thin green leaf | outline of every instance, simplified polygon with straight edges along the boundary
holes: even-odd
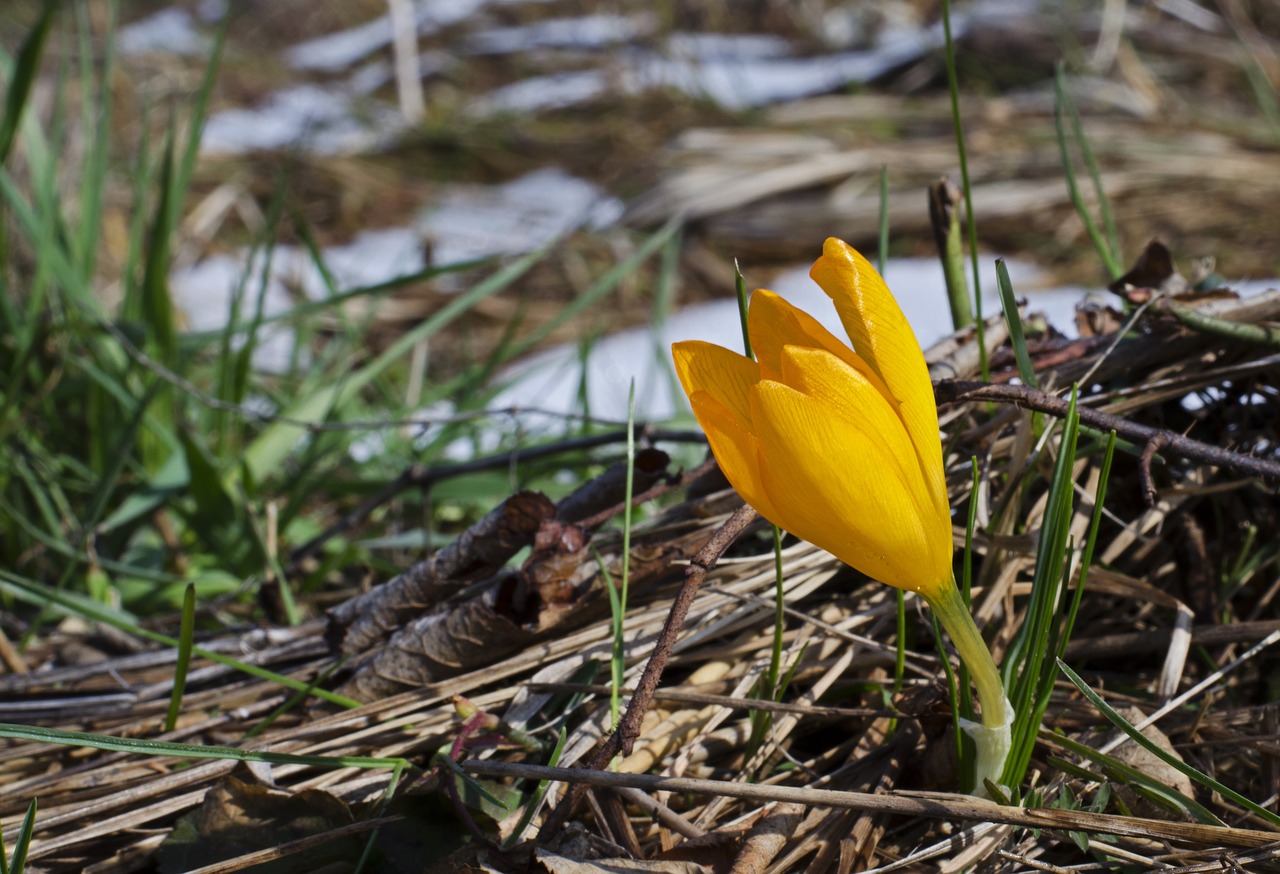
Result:
[[[186,138],[181,160],[176,169],[174,188],[184,196],[189,189],[198,154],[204,125],[206,121],[208,105],[220,66],[221,57],[232,18],[233,7],[228,6],[224,12],[218,26],[201,82],[192,99]],[[176,231],[177,214],[173,218],[175,223],[169,228]]]
[[[1106,241],[1090,213],[1078,186],[1068,144],[1065,126],[1065,116],[1073,117],[1077,131],[1077,140],[1091,165],[1091,169],[1096,169],[1079,124],[1074,104],[1067,92],[1063,67],[1059,63],[1055,78],[1055,126],[1065,177],[1072,202],[1111,278],[1116,279],[1124,273],[1117,242],[1114,247]],[[1110,216],[1110,211],[1100,177],[1095,175],[1095,181],[1104,214]]]
[[[1069,737],[1055,735],[1053,740],[1070,751],[1098,764],[1104,771],[1104,778],[1146,789],[1150,794],[1146,796],[1167,810],[1182,815],[1190,815],[1202,823],[1222,827],[1225,823],[1200,803],[1158,780],[1146,772],[1127,764],[1116,758],[1098,751]],[[1096,775],[1087,774],[1085,779],[1100,780]]]
[[[433,764],[442,765],[454,775],[465,787],[478,795],[480,799],[496,807],[506,811],[511,810],[510,806],[492,793],[472,775],[461,769],[457,763],[444,752],[439,752],[432,759]]]
[[[1045,657],[1053,655],[1057,637],[1061,634],[1060,618],[1069,564],[1069,544],[1074,488],[1074,467],[1079,430],[1076,392],[1074,387],[1067,415],[1064,420],[1037,548],[1036,565],[1025,620],[1006,653],[1002,673],[1016,714],[1010,751],[1002,781],[1007,786],[1019,785],[1029,765],[1041,719],[1048,702],[1053,672]]]
[[[990,376],[986,350],[980,268],[978,257],[976,218],[972,202],[972,188],[968,168],[959,104],[959,93],[955,59],[955,49],[951,27],[950,0],[943,0],[942,7],[948,87],[953,128],[955,135],[961,176],[973,280],[973,309],[982,380],[989,381]]]
[[[194,625],[196,601],[195,585],[189,582],[185,589],[183,603],[173,686],[165,722],[165,733],[171,732],[175,729],[180,712],[182,699],[185,691],[185,684],[191,659],[194,636]]]
[[[171,756],[186,759],[219,759],[287,765],[298,765],[337,768],[383,769],[406,767],[407,761],[402,758],[301,755],[212,745],[192,744],[134,738],[122,738],[100,734],[70,731],[34,726],[0,723],[0,737],[39,743],[47,743],[153,756]]]
[[[11,77],[5,98],[3,115],[0,115],[0,166],[6,162],[37,75],[44,46],[60,4],[57,0],[46,0],[35,25],[24,41],[15,58]]]
[[[14,850],[12,861],[6,862],[3,846],[0,846],[0,865],[4,866],[2,870],[8,874],[23,874],[30,846],[33,836],[38,803],[38,798],[32,798],[20,827],[15,837]]]
[[[403,335],[370,363],[340,383],[323,387],[290,406],[284,413],[290,422],[277,422],[268,427],[246,449],[243,454],[245,465],[255,480],[261,481],[278,470],[288,455],[308,435],[306,430],[295,422],[321,422],[393,364],[405,356],[418,343],[442,329],[467,312],[481,301],[507,288],[547,254],[544,248],[518,258],[465,293],[458,296],[439,311]]]
[[[503,841],[502,848],[504,852],[508,851],[518,843],[542,805],[551,781],[545,779],[539,781],[535,789],[526,803],[522,814],[511,834]],[[562,727],[558,732],[557,741],[549,757],[548,766],[557,768],[564,748],[567,736],[566,730]]]
[[[746,357],[754,359],[754,355],[751,342],[748,325],[748,312],[749,304],[744,277],[736,258],[734,262],[735,284],[737,307],[740,319],[744,350]]]
[[[128,633],[168,647],[178,647],[177,639],[145,628],[91,600],[65,593],[0,568],[0,588],[10,588],[17,596],[30,598],[36,604],[46,602],[60,606],[77,615],[108,624]],[[193,647],[193,652],[201,657],[293,690],[308,690],[319,698],[349,709],[360,707],[360,702],[321,688],[312,688],[306,683],[201,647]]]
[[[1112,430],[1105,450],[1098,483],[1095,491],[1093,509],[1084,549],[1082,553],[1079,574],[1071,604],[1063,624],[1063,631],[1058,642],[1056,654],[1059,658],[1063,656],[1072,633],[1088,578],[1096,545],[1098,533],[1103,515],[1108,483],[1116,445],[1116,432]]]
[[[1280,816],[1270,811],[1232,789],[1217,781],[1163,749],[1140,732],[1115,710],[1061,659],[1056,659],[1058,667],[1075,687],[1115,726],[1140,746],[1173,768],[1201,785],[1213,790],[1275,826],[1280,826]]]
[[[1020,378],[1025,385],[1038,389],[1038,381],[1028,351],[1024,331],[1006,264],[1002,257],[995,260],[998,286],[1004,314],[1010,333],[1010,340],[1013,347]]]
[[[81,68],[80,84],[83,94],[96,94],[98,99],[82,100],[82,126],[85,131],[92,131],[80,180],[80,199],[79,234],[72,240],[78,247],[77,265],[80,273],[86,283],[92,282],[97,262],[110,149],[112,113],[115,101],[110,98],[108,84],[112,82],[115,74],[117,4],[115,0],[107,4],[105,27],[99,41],[95,39],[86,3],[75,6],[78,24]],[[94,77],[94,58],[101,55],[100,76]]]

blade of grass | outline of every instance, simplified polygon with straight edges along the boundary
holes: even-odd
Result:
[[[1189,814],[1202,823],[1226,828],[1225,823],[1207,808],[1192,799],[1141,770],[1066,736],[1054,734],[1053,743],[1061,745],[1070,751],[1097,764],[1105,771],[1103,778],[1143,787],[1156,795],[1160,805],[1171,812],[1181,815]],[[1091,781],[1099,781],[1099,775],[1085,772],[1081,777]],[[1070,763],[1062,762],[1068,768],[1072,767]]]
[[[1029,764],[1047,697],[1044,693],[1045,677],[1053,674],[1045,659],[1053,654],[1060,630],[1059,617],[1069,566],[1069,546],[1074,488],[1074,467],[1079,430],[1076,392],[1074,388],[1067,415],[1063,421],[1056,461],[1037,547],[1036,561],[1026,618],[1006,653],[1002,673],[1016,714],[1011,747],[1001,783],[1010,786],[1019,786]]]
[[[233,16],[234,7],[228,5],[222,15],[217,28],[201,82],[194,94],[191,102],[189,123],[181,160],[176,169],[175,188],[185,196],[189,189],[197,158],[204,125],[207,118],[208,104],[219,72],[222,53],[226,43],[226,39]],[[175,214],[171,232],[175,230],[179,216]]]
[[[1010,332],[1010,341],[1013,347],[1020,378],[1025,385],[1038,389],[1038,381],[1027,348],[1024,331],[1006,264],[1002,257],[995,260],[998,287],[1004,315]]]
[[[178,647],[178,639],[142,627],[121,614],[81,597],[71,595],[0,568],[0,588],[10,588],[16,594],[27,596],[36,604],[44,603],[55,604],[76,615],[106,624],[133,635],[167,647]],[[298,690],[308,689],[317,697],[348,709],[361,707],[360,702],[321,688],[311,688],[309,684],[204,648],[192,646],[192,652],[201,657],[240,671],[254,677],[272,682],[289,689]]]
[[[1100,208],[1108,224],[1108,234],[1115,234],[1108,200],[1081,125],[1073,102],[1067,92],[1063,67],[1059,63],[1055,78],[1055,126],[1065,177],[1072,202],[1110,276],[1114,280],[1125,273],[1121,259],[1117,233],[1112,242],[1106,241],[1090,213],[1079,188],[1070,154],[1064,118],[1071,117],[1077,141],[1093,175],[1096,192],[1100,202]]]
[[[760,679],[758,689],[761,698],[776,700],[781,693],[779,682],[785,632],[785,609],[784,596],[785,582],[782,553],[782,530],[773,524],[774,563],[775,573],[775,615],[769,666]],[[754,354],[749,331],[749,303],[744,277],[736,258],[734,262],[736,298],[745,356],[754,360]],[[751,733],[748,747],[754,751],[763,740],[772,721],[772,711],[752,711],[751,716]]]
[[[6,163],[38,72],[40,62],[45,44],[56,14],[61,4],[56,0],[48,0],[44,4],[36,24],[28,34],[14,59],[12,74],[8,86],[4,104],[4,111],[0,118],[0,165]]]
[[[245,740],[259,735],[265,731],[281,717],[298,707],[318,688],[325,682],[345,664],[346,656],[340,656],[322,671],[303,689],[294,691],[283,703],[242,735]]]
[[[630,549],[632,524],[632,502],[634,483],[635,437],[635,383],[633,378],[629,390],[627,428],[625,497],[624,502],[621,581],[615,597],[610,599],[613,610],[613,645],[611,657],[611,710],[612,724],[616,729],[620,716],[620,699],[625,670],[625,653],[624,622],[629,594]]]
[[[23,874],[34,831],[34,827],[38,804],[38,799],[33,798],[29,805],[19,829],[15,837],[13,856],[11,860],[6,860],[6,854],[2,845],[0,845],[0,874]]]
[[[626,278],[633,275],[640,266],[662,248],[672,236],[680,232],[682,225],[677,217],[656,231],[629,256],[607,271],[551,319],[541,325],[520,341],[503,350],[497,355],[498,363],[503,363],[526,352],[551,335],[567,322],[598,302],[607,294],[611,292]]]
[[[285,310],[271,314],[264,314],[260,323],[265,326],[280,322],[303,322],[320,313],[328,313],[340,304],[366,297],[378,297],[406,286],[421,284],[448,274],[468,271],[496,263],[499,259],[493,256],[438,266],[434,265],[381,282],[337,292],[323,299],[302,301]],[[183,334],[180,342],[190,346],[198,347],[218,339],[228,330],[237,333],[248,329],[248,322],[238,322],[207,331],[190,331]],[[251,257],[247,263],[254,263]]]
[[[1270,811],[1171,754],[1141,733],[1113,708],[1061,659],[1056,659],[1057,666],[1082,695],[1090,701],[1104,717],[1141,747],[1195,782],[1218,793],[1275,826],[1280,826],[1280,816]]]
[[[187,583],[184,594],[176,662],[174,672],[173,686],[163,731],[167,733],[174,731],[181,708],[181,704],[185,689],[185,683],[190,663],[194,637],[195,601],[196,596],[194,583]]]
[[[539,781],[525,806],[524,811],[510,835],[502,843],[501,848],[505,853],[517,844],[541,807],[551,782],[544,779]],[[566,730],[562,727],[558,733],[556,745],[551,752],[548,764],[552,767],[557,767],[563,751],[567,736]]]
[[[1095,493],[1092,514],[1084,548],[1081,554],[1079,576],[1072,598],[1064,610],[1058,609],[1056,605],[1064,600],[1070,577],[1072,545],[1070,539],[1063,554],[1061,575],[1058,580],[1054,614],[1049,620],[1048,638],[1045,645],[1046,651],[1060,658],[1064,652],[1072,634],[1086,584],[1105,503],[1106,488],[1114,455],[1115,435],[1111,431],[1111,437],[1107,444]],[[1038,731],[1052,696],[1056,675],[1051,665],[1046,660],[1040,668],[1040,676],[1036,678],[1031,710],[1022,739],[1024,746],[1014,748],[1018,755],[1014,766],[1006,770],[1006,779],[1013,779],[1015,772],[1019,782],[1028,767],[1035,740],[1030,734]],[[1069,498],[1063,511],[1066,526],[1070,524],[1071,506]]]
[[[1098,202],[1099,210],[1106,231],[1110,251],[1118,263],[1124,263],[1118,230],[1106,191],[1102,183],[1100,169],[1088,138],[1085,134],[1078,110],[1066,89],[1064,82],[1063,93],[1066,97],[1067,107],[1070,117],[1073,135],[1079,147],[1091,179]],[[1063,69],[1060,63],[1057,68],[1058,73]]]
[[[1104,513],[1105,501],[1111,469],[1116,447],[1116,432],[1112,430],[1109,435],[1095,492],[1092,514],[1080,563],[1080,568],[1076,587],[1057,647],[1056,655],[1061,658],[1065,653],[1076,619],[1091,567],[1099,530]],[[1048,690],[1044,690],[1047,701]]]
[[[665,337],[665,327],[676,297],[679,284],[680,255],[682,250],[682,234],[678,233],[672,235],[662,250],[654,294],[653,308],[650,327],[654,342],[653,355],[664,376],[671,397],[676,398],[683,395]]]
[[[744,347],[744,353],[746,357],[754,359],[754,355],[749,333],[748,322],[749,302],[744,277],[736,257],[734,263],[736,296]]]
[[[547,249],[541,249],[516,259],[469,290],[455,298],[439,311],[403,335],[370,363],[341,383],[322,387],[290,406],[284,413],[292,422],[286,423],[277,422],[267,428],[244,450],[245,465],[255,480],[260,481],[277,470],[296,445],[307,437],[308,431],[294,422],[317,422],[322,421],[398,360],[408,354],[417,343],[431,336],[463,315],[481,301],[507,288],[547,254]]]
[[[218,759],[286,765],[297,765],[336,768],[389,769],[413,767],[406,759],[395,757],[372,757],[301,755],[212,745],[192,744],[135,738],[122,738],[108,735],[62,730],[42,727],[0,723],[0,737],[39,743],[47,743],[153,756],[171,756],[186,759]]]
[[[960,168],[974,286],[973,291],[974,314],[981,373],[983,381],[989,381],[990,374],[986,350],[980,269],[977,244],[976,219],[972,204],[971,187],[959,105],[958,82],[955,60],[955,48],[951,29],[950,0],[943,0],[942,7],[948,87],[953,127],[956,139],[958,160]]]
[[[92,131],[90,143],[87,148],[80,183],[79,233],[71,241],[79,247],[77,261],[81,275],[88,284],[95,275],[101,230],[110,148],[113,99],[102,99],[105,84],[113,81],[115,70],[116,44],[115,40],[118,9],[118,1],[106,3],[106,18],[101,39],[95,40],[86,4],[77,4],[75,8],[78,25],[81,68],[80,73],[81,90],[85,94],[98,94],[100,99],[82,101],[82,125],[84,132]],[[100,71],[95,83],[93,58],[101,54]]]
[[[388,806],[394,797],[405,769],[410,765],[405,759],[405,766],[394,768],[380,799],[377,810],[377,816],[385,816]],[[352,874],[363,874],[377,845],[377,839],[380,827],[374,829],[368,836],[362,853]]]

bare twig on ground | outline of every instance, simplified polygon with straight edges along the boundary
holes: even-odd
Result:
[[[1173,453],[1182,457],[1225,468],[1236,472],[1260,477],[1280,484],[1280,463],[1243,454],[1188,438],[1167,429],[1158,428],[1080,406],[1078,410],[1082,424],[1102,431],[1115,430],[1118,436],[1133,442],[1145,444],[1158,439]],[[935,397],[939,404],[982,401],[1012,404],[1026,409],[1061,417],[1066,415],[1069,405],[1066,400],[1028,386],[1016,385],[998,385],[975,381],[943,380],[935,384]]]
[[[338,519],[325,530],[294,550],[286,567],[288,574],[296,571],[305,560],[313,556],[332,538],[353,529],[364,522],[379,508],[403,492],[413,488],[428,488],[450,478],[505,468],[528,462],[626,442],[627,432],[623,430],[557,441],[553,443],[514,450],[456,464],[442,465],[413,465],[350,512]],[[636,438],[645,442],[706,442],[701,431],[688,431],[655,429],[648,425],[636,424]]]
[[[650,705],[666,664],[702,581],[728,547],[758,517],[756,511],[744,503],[721,527],[692,559],[685,581],[673,602],[669,614],[624,715],[613,733],[599,746],[587,765],[588,770],[602,770],[615,756],[631,754],[634,741],[640,734],[641,722]],[[584,790],[582,784],[575,784],[551,813],[544,828],[553,831],[562,826]]]
[[[459,762],[461,769],[476,775],[522,779],[563,781],[577,786],[627,786],[653,792],[662,791],[734,797],[759,801],[775,801],[932,818],[1004,823],[1031,828],[1079,831],[1182,842],[1205,847],[1257,848],[1280,842],[1279,832],[1120,816],[1057,808],[1020,808],[964,796],[941,793],[897,794],[875,794],[637,774],[624,774],[595,770],[561,768],[474,759]]]

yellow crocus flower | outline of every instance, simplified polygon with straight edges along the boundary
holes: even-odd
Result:
[[[977,744],[978,791],[986,779],[998,784],[1008,750],[1012,713],[999,674],[956,586],[952,568],[952,527],[932,384],[916,336],[880,275],[860,253],[839,239],[829,238],[809,274],[833,301],[853,348],[848,347],[807,314],[768,290],[756,290],[749,305],[748,331],[756,360],[699,340],[674,343],[673,356],[678,376],[724,474],[740,495],[770,522],[822,548],[868,576],[925,597],[948,632],[974,678],[983,712],[983,724],[964,726]]]

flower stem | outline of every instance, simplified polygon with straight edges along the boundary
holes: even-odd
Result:
[[[985,795],[985,780],[999,786],[1011,743],[1011,730],[1014,712],[1005,692],[1001,677],[989,650],[979,632],[965,603],[953,580],[926,599],[949,635],[977,688],[982,720],[982,725],[962,720],[961,727],[975,742],[977,757],[975,772],[977,795]]]

